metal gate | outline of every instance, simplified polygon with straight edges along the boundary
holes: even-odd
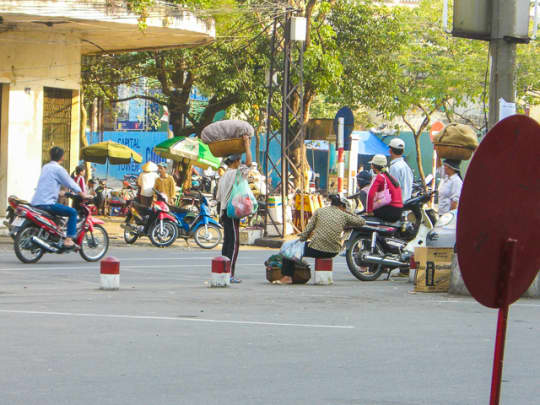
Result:
[[[73,96],[72,90],[44,87],[43,115],[43,129],[42,152],[42,165],[50,160],[49,151],[53,146],[58,146],[65,150],[65,159],[62,165],[69,171],[70,163],[71,125],[72,96]]]

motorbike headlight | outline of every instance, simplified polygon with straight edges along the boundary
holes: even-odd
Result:
[[[454,214],[453,212],[449,212],[444,214],[443,214],[438,220],[436,224],[437,227],[442,227],[446,226],[451,223],[454,219]]]

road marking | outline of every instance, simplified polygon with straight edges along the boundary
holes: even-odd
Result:
[[[58,266],[52,267],[51,266],[47,267],[36,265],[32,266],[32,268],[26,267],[20,266],[22,267],[4,268],[0,268],[0,271],[18,271],[53,270],[68,270],[91,269],[95,268],[91,265],[82,265],[75,267],[66,267],[59,264]],[[204,267],[211,268],[211,262],[206,264],[180,264],[160,265],[154,267],[161,268],[173,268],[196,267]],[[129,269],[146,268],[153,268],[152,266],[146,265],[136,266],[138,265],[130,265],[122,266],[121,264],[121,270]],[[250,263],[242,264],[238,264],[239,267],[260,265],[260,263]]]
[[[466,304],[480,304],[476,301],[472,301],[452,300],[441,300],[439,301],[434,301],[437,303],[447,303]],[[533,304],[519,303],[520,302],[512,304],[512,306],[529,307],[540,307],[540,304]]]
[[[149,316],[125,315],[104,314],[84,313],[60,312],[25,311],[19,310],[0,310],[0,313],[37,315],[62,316],[81,317],[109,318],[124,319],[158,320],[167,320],[191,322],[218,323],[264,326],[286,326],[293,327],[316,328],[339,329],[354,329],[355,327],[351,325],[333,325],[311,324],[281,323],[270,322],[248,321],[224,320],[202,319],[179,317]]]

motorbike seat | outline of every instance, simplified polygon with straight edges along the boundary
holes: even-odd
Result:
[[[366,220],[367,225],[378,226],[384,226],[398,228],[402,225],[400,220],[393,222],[387,222],[377,217],[371,216],[367,216],[363,218]]]
[[[45,210],[41,209],[38,208],[34,206],[30,206],[32,210],[54,221],[55,222],[57,222],[62,219],[62,216],[57,215]]]
[[[190,212],[188,209],[186,209],[174,206],[169,206],[169,208],[172,212],[180,214],[186,214]]]

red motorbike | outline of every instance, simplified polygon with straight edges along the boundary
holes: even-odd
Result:
[[[14,248],[17,258],[24,263],[34,263],[40,260],[44,253],[55,253],[59,254],[78,251],[84,260],[91,262],[99,261],[107,252],[109,245],[109,238],[107,232],[103,226],[104,222],[92,216],[88,207],[83,199],[77,195],[71,194],[65,195],[78,203],[78,213],[77,234],[75,241],[77,245],[75,249],[64,247],[64,241],[66,237],[65,228],[66,221],[65,217],[58,216],[46,211],[41,210],[28,204],[17,204],[15,211],[16,217],[12,223],[15,233]]]

